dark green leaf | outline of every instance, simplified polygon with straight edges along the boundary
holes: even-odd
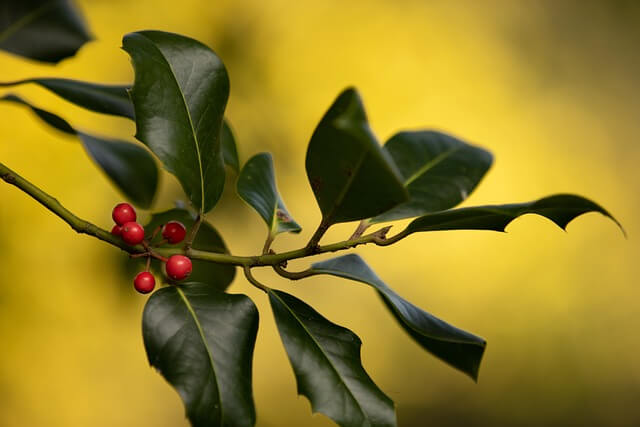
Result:
[[[224,161],[226,165],[233,169],[237,174],[239,171],[239,158],[238,154],[234,135],[230,126],[227,120],[224,120],[222,129],[221,140]]]
[[[134,114],[133,105],[130,100],[127,92],[130,86],[126,85],[106,85],[74,80],[54,78],[34,78],[14,82],[0,83],[0,87],[7,87],[30,83],[37,84],[49,90],[64,99],[79,106],[95,112],[125,117],[125,118],[134,119]]]
[[[328,274],[361,282],[370,285],[376,289],[387,307],[394,316],[402,328],[420,345],[435,356],[476,380],[481,361],[486,345],[485,340],[453,326],[438,318],[424,311],[402,298],[383,282],[358,255],[350,254],[344,256],[313,264],[312,271],[318,274]]]
[[[5,0],[0,7],[0,49],[28,58],[51,63],[56,63],[63,59],[75,55],[78,49],[91,38],[82,17],[70,0]]]
[[[223,191],[225,176],[221,140],[223,116],[229,93],[229,81],[225,67],[216,54],[205,45],[195,40],[174,34],[155,31],[145,31],[127,34],[123,40],[123,48],[131,55],[135,70],[135,82],[130,94],[134,105],[137,130],[136,137],[147,145],[160,159],[168,171],[177,177],[190,200],[200,212],[207,212],[215,206]]]
[[[379,426],[396,426],[395,405],[375,384],[362,367],[360,357],[361,341],[354,333],[329,321],[301,300],[281,291],[269,290],[269,298],[279,331],[297,380],[299,394],[305,395],[310,401],[314,412],[323,412],[342,427]]]
[[[158,170],[155,162],[151,155],[145,148],[129,142],[98,137],[75,130],[68,122],[56,115],[36,107],[14,95],[5,95],[0,100],[14,102],[28,107],[40,118],[51,126],[61,131],[78,137],[89,155],[115,185],[130,201],[138,206],[146,209],[151,206],[157,189],[158,179]]]
[[[185,405],[187,415],[193,427],[230,426],[253,426],[255,422],[255,409],[252,394],[252,360],[258,325],[258,312],[252,301],[244,295],[234,295],[223,293],[206,284],[197,283],[180,286],[171,286],[160,289],[150,297],[145,307],[143,317],[143,338],[149,361],[179,393]]]
[[[300,232],[301,228],[291,217],[279,195],[276,184],[272,156],[268,153],[259,153],[251,158],[245,165],[242,170],[238,179],[237,186],[237,190],[240,197],[257,211],[266,223],[271,237],[283,232]]]
[[[583,197],[567,194],[560,194],[547,197],[535,201],[524,203],[473,207],[457,209],[424,215],[410,223],[404,233],[408,234],[425,231],[458,230],[485,230],[504,231],[506,226],[516,218],[526,214],[535,214],[543,216],[551,220],[564,230],[571,220],[587,212],[598,212],[612,219],[622,229],[619,223],[607,211],[597,204]]]
[[[236,270],[235,266],[220,264],[197,260],[192,260],[193,268],[189,280],[195,282],[203,282],[215,287],[221,291],[225,290],[233,281]],[[181,222],[187,229],[188,236],[196,219],[188,210],[175,208],[170,210],[153,214],[148,224],[145,225],[145,235],[150,238],[155,229],[172,220]],[[219,253],[229,253],[224,241],[216,229],[205,220],[201,224],[192,246],[195,249]],[[163,264],[154,259],[152,265],[157,272],[164,274]],[[174,245],[167,244],[162,247],[177,248],[184,246],[184,242]],[[153,242],[161,241],[162,236],[159,232]]]
[[[384,150],[392,157],[402,176],[404,185],[408,190],[410,197],[408,201],[370,220],[373,223],[415,217],[428,213],[446,210],[458,205],[472,193],[492,164],[492,157],[489,152],[442,133],[433,131],[418,131],[416,132],[402,132],[395,135],[384,145]]]
[[[308,178],[323,215],[323,222],[327,225],[372,217],[387,211],[408,200],[408,194],[403,185],[399,174],[388,155],[384,153],[368,125],[366,114],[359,95],[355,89],[348,89],[341,93],[322,119],[311,137],[306,156],[306,169]]]
[[[34,78],[11,82],[0,83],[0,87],[10,87],[30,83],[37,84],[44,88],[49,90],[64,99],[76,105],[94,112],[112,115],[127,118],[134,120],[134,108],[128,93],[131,87],[130,85],[107,85],[68,79],[52,78]],[[224,120],[221,130],[221,141],[224,161],[234,172],[239,172],[239,159],[235,139],[231,128],[227,120]]]
[[[158,182],[158,170],[155,162],[148,151],[137,145],[127,142],[96,137],[82,132],[77,133],[91,158],[97,163],[112,181],[126,196],[130,200],[138,206],[147,209],[152,205]]]

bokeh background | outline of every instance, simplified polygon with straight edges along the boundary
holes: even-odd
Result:
[[[299,295],[331,320],[354,330],[364,341],[362,358],[370,374],[397,404],[400,426],[514,425],[549,426],[584,425],[640,426],[639,244],[640,82],[640,5],[634,1],[434,1],[329,0],[323,1],[194,0],[170,1],[83,0],[78,2],[97,38],[56,68],[0,53],[0,81],[49,75],[113,83],[132,82],[132,68],[121,46],[121,35],[138,29],[163,29],[199,38],[216,50],[227,65],[233,85],[227,113],[234,126],[242,161],[260,150],[274,152],[279,188],[292,215],[305,227],[303,234],[279,237],[275,250],[293,249],[305,243],[321,218],[304,174],[304,152],[313,128],[339,91],[352,84],[361,90],[374,130],[382,142],[399,129],[437,128],[491,149],[497,159],[492,170],[465,205],[527,201],[559,191],[589,196],[610,210],[627,228],[628,240],[600,214],[588,214],[571,223],[567,234],[540,217],[525,216],[508,227],[508,233],[454,232],[416,235],[391,247],[358,249],[386,282],[415,304],[489,341],[478,385],[420,350],[395,323],[370,288],[326,277],[290,284],[266,270],[256,273],[267,284]],[[75,232],[12,186],[0,185],[0,426],[187,426],[178,395],[147,364],[141,338],[140,316],[146,297],[134,293],[120,251]],[[24,108],[0,104],[0,160],[60,200],[75,213],[106,228],[110,226],[110,210],[121,198],[73,139],[46,128]],[[332,426],[322,414],[311,415],[307,399],[297,396],[294,379],[265,297],[239,276],[229,291],[249,294],[259,306],[261,318],[254,368],[258,426]],[[221,231],[234,254],[259,252],[266,231],[260,218],[234,196],[232,185],[209,218]],[[16,90],[35,104],[57,112],[80,129],[132,139],[134,126],[124,120],[85,112],[31,86]],[[175,180],[165,173],[155,210],[166,209],[182,196]],[[332,228],[325,241],[346,238],[356,223]],[[291,266],[302,269],[308,261],[297,261]]]

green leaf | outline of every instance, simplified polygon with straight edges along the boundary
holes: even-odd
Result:
[[[92,38],[82,17],[78,11],[69,0],[4,0],[0,9],[0,49],[25,57],[43,62],[56,63],[68,57],[74,56],[79,48]]]
[[[206,284],[195,283],[182,286],[169,286],[156,291],[148,300],[143,313],[143,338],[149,362],[179,393],[185,405],[187,415],[193,427],[228,426],[253,426],[255,422],[255,409],[252,394],[252,360],[258,325],[258,310],[247,296],[226,294]]]
[[[328,225],[373,217],[387,211],[408,200],[408,194],[403,185],[399,174],[388,155],[384,153],[368,125],[366,114],[359,95],[355,89],[348,89],[341,93],[322,119],[311,137],[306,156],[306,167],[307,175],[323,216],[323,223]]]
[[[103,138],[91,135],[74,129],[68,122],[56,115],[36,107],[14,95],[6,95],[0,99],[2,101],[14,102],[28,107],[40,118],[51,126],[67,134],[77,136],[91,158],[98,165],[117,188],[133,203],[142,208],[148,209],[152,203],[158,186],[158,171],[155,161],[149,152],[143,147],[124,141]]]
[[[566,229],[567,224],[575,218],[587,212],[598,212],[610,218],[624,231],[619,223],[612,215],[599,205],[583,197],[567,194],[560,194],[543,198],[535,201],[524,203],[463,208],[425,215],[412,221],[403,233],[407,235],[416,232],[450,230],[485,230],[504,231],[506,226],[515,219],[526,214],[536,214],[548,218],[561,228]]]
[[[223,117],[229,93],[229,80],[224,65],[213,51],[198,41],[179,35],[156,31],[143,31],[127,34],[123,40],[123,49],[131,55],[135,71],[135,82],[130,94],[134,105],[137,130],[136,137],[147,145],[160,159],[166,169],[177,177],[190,200],[201,213],[212,209],[219,199],[223,190],[225,177],[221,140]]]
[[[310,401],[314,412],[323,412],[342,427],[369,426],[373,427],[396,426],[395,405],[376,385],[362,367],[360,358],[361,340],[352,332],[329,321],[304,302],[286,293],[270,289],[269,298],[278,329],[296,377],[299,394],[305,395]]]
[[[451,325],[444,321],[422,310],[404,299],[384,283],[358,255],[350,254],[313,264],[311,271],[317,274],[326,274],[361,282],[372,286],[378,293],[387,307],[404,330],[422,347],[430,353],[476,380],[481,361],[486,345],[485,340]]]
[[[227,166],[228,166],[238,174],[240,168],[239,163],[239,158],[238,154],[234,135],[230,126],[226,118],[223,122],[221,137],[221,141],[224,161]]]
[[[199,260],[192,260],[193,270],[189,277],[190,282],[203,282],[215,287],[223,292],[232,282],[235,276],[236,270],[235,266],[208,262]],[[192,247],[199,250],[228,254],[229,252],[222,238],[216,229],[206,221],[202,221]],[[172,220],[181,222],[186,227],[188,236],[195,221],[194,217],[188,210],[175,208],[167,211],[153,214],[150,220],[145,226],[145,235],[150,238],[155,229]],[[152,267],[158,272],[164,275],[164,265],[157,260],[153,260]],[[183,246],[183,242],[174,245],[168,244],[162,246],[168,248],[179,248]],[[159,242],[162,238],[160,231],[153,242]]]
[[[455,207],[471,194],[492,164],[492,157],[489,152],[442,133],[433,131],[419,131],[415,132],[401,132],[393,136],[384,146],[384,150],[392,157],[402,176],[404,185],[410,194],[408,201],[370,220],[373,223],[416,217],[427,213],[441,211]]]
[[[10,87],[30,83],[36,84],[50,91],[64,99],[72,103],[89,110],[100,113],[124,117],[130,119],[134,119],[134,109],[128,94],[129,85],[106,85],[75,80],[55,78],[33,78],[12,82],[0,83],[0,87]]]
[[[266,223],[271,237],[283,232],[300,232],[301,228],[292,218],[279,195],[276,184],[272,156],[268,153],[259,153],[254,156],[246,163],[241,172],[237,184],[237,190],[240,197],[257,211]]]

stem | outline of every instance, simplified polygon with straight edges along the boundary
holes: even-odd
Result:
[[[269,250],[275,238],[275,236],[271,234],[271,232],[270,231],[266,239],[263,247],[262,254],[264,255],[269,253]]]
[[[354,239],[359,237],[362,236],[367,229],[370,225],[369,221],[366,218],[359,223],[356,229],[350,238],[350,239]]]
[[[328,229],[330,225],[323,219],[320,224],[318,228],[315,232],[306,246],[307,250],[312,253],[316,253],[315,252],[319,246],[319,242]]]
[[[270,288],[265,285],[261,283],[255,278],[251,272],[251,267],[245,265],[243,271],[244,269],[244,272],[245,276],[250,283],[259,289],[260,289],[266,293],[268,293],[270,289]]]
[[[192,227],[191,232],[189,236],[185,242],[184,248],[185,252],[188,252],[191,248],[194,240],[200,227],[201,223],[203,219],[203,214],[201,211],[197,216],[195,221]]]
[[[64,221],[76,232],[89,235],[112,245],[132,255],[150,253],[152,257],[165,261],[170,256],[176,254],[183,254],[191,258],[215,263],[240,266],[247,268],[261,266],[279,266],[287,261],[325,253],[344,250],[371,243],[381,246],[386,246],[397,242],[410,234],[407,229],[390,238],[385,238],[390,226],[360,237],[318,247],[318,242],[328,228],[327,223],[322,223],[306,247],[278,254],[269,253],[258,256],[237,256],[221,253],[204,251],[191,248],[160,248],[152,250],[146,242],[147,250],[141,245],[132,246],[128,245],[118,236],[114,236],[108,231],[78,217],[64,207],[55,199],[4,165],[0,162],[0,178],[26,193]],[[192,230],[192,236],[202,220],[201,215]],[[282,269],[287,274],[296,274]]]
[[[89,222],[79,218],[60,204],[58,200],[43,191],[1,163],[0,164],[0,178],[8,183],[22,190],[68,224],[73,230],[81,234],[86,234],[97,238],[121,249],[129,253],[137,253],[144,252],[143,246],[131,246],[125,243],[120,237],[112,235],[109,231],[103,229]]]
[[[277,265],[273,265],[273,269],[281,276],[291,280],[298,280],[318,274],[310,269],[305,270],[298,272],[292,272],[285,270],[282,266],[275,264]]]

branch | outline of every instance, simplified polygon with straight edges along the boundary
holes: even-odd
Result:
[[[244,266],[246,276],[248,267],[267,266],[279,266],[287,261],[325,253],[344,250],[371,243],[381,246],[387,246],[407,236],[406,230],[390,238],[385,238],[391,226],[385,227],[375,232],[356,238],[318,247],[317,243],[328,227],[321,224],[308,245],[303,248],[278,254],[270,253],[257,256],[237,256],[194,249],[164,248],[154,248],[153,253],[161,256],[168,257],[175,254],[184,254],[191,258],[221,264]],[[76,232],[89,235],[112,245],[130,254],[146,253],[145,248],[140,245],[132,246],[125,244],[120,237],[116,236],[92,223],[78,217],[67,209],[57,200],[1,163],[0,164],[0,178],[26,193],[68,224]],[[297,274],[288,272],[281,268],[286,274]]]
[[[131,254],[144,252],[143,246],[130,246],[123,242],[120,237],[112,235],[110,232],[78,217],[71,212],[59,203],[59,201],[43,191],[1,163],[0,164],[0,178],[9,184],[13,185],[29,195],[68,224],[72,229],[81,234],[86,234],[97,238],[121,249]]]

